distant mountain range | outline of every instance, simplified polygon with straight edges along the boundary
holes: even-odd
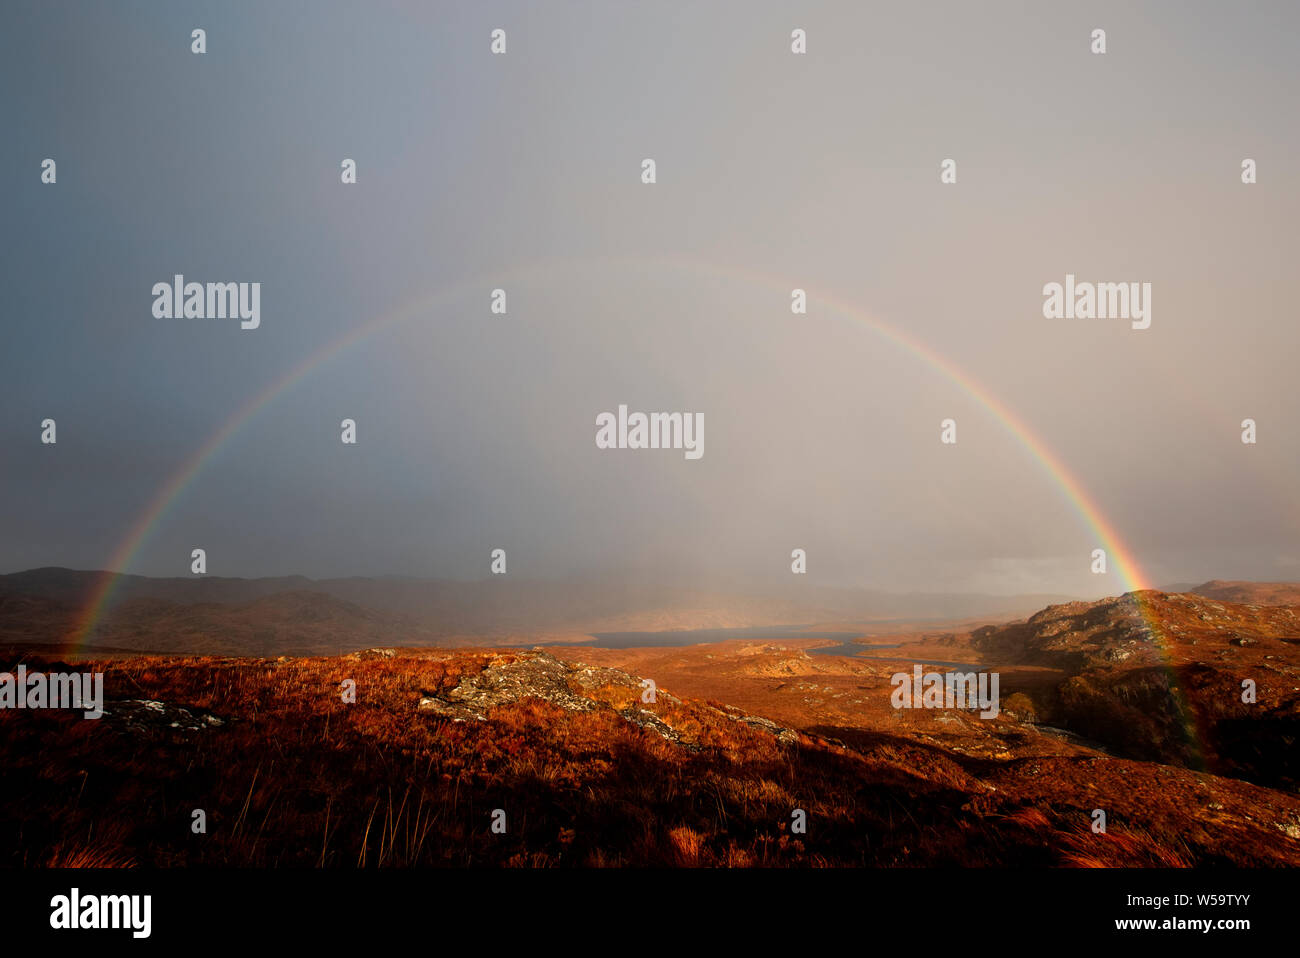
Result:
[[[500,577],[470,582],[398,577],[314,579],[297,576],[246,579],[221,577],[156,578],[47,567],[0,576],[0,645],[57,646],[68,645],[85,620],[88,608],[110,577],[113,585],[84,642],[85,646],[161,652],[267,656],[335,653],[369,646],[500,645],[587,641],[589,633],[743,628],[816,623],[869,624],[1012,620],[1076,598],[1071,596],[896,593],[799,585],[752,594],[623,581],[571,582]],[[1261,605],[1300,604],[1300,584],[1213,581],[1185,590],[1219,600]]]
[[[400,577],[313,579],[297,576],[249,579],[220,577],[160,578],[114,574],[106,603],[87,637],[87,645],[158,651],[256,655],[326,653],[372,645],[532,644],[541,639],[581,641],[591,632],[642,631],[756,627],[838,621],[936,621],[1019,617],[1074,597],[1057,595],[901,594],[803,585],[758,595],[621,581],[559,582],[502,577],[468,582]],[[58,645],[71,639],[106,580],[106,573],[47,567],[0,576],[0,642]]]

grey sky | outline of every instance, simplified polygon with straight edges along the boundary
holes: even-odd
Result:
[[[485,575],[491,548],[507,549],[512,576],[616,574],[762,584],[788,575],[791,548],[808,549],[810,581],[913,590],[1117,592],[1124,583],[1087,572],[1096,536],[1050,475],[976,399],[933,367],[825,302],[846,302],[942,356],[1015,412],[1081,483],[1157,583],[1221,577],[1300,579],[1293,288],[1300,213],[1294,4],[534,3],[511,4],[6,4],[0,34],[5,348],[0,353],[0,571],[44,565],[102,568],[179,468],[247,402],[330,342],[379,317],[425,302],[321,364],[258,410],[181,491],[124,571],[179,576],[202,545],[214,575]],[[1138,332],[1122,320],[1045,320],[1040,289],[1070,272],[1082,280],[1152,283],[1152,328]],[[597,450],[594,417],[623,403],[635,410],[703,412],[706,453]],[[150,288],[180,272],[189,280],[261,282],[261,328],[220,320],[154,319]],[[809,291],[808,316],[790,314],[790,288]],[[939,444],[940,419],[958,420],[958,445]],[[509,314],[488,313],[493,287],[507,288]],[[1242,158],[1258,160],[1259,184],[1240,184]],[[43,418],[58,420],[57,446],[39,444]],[[338,441],[343,417],[358,421],[356,447]],[[488,52],[493,27],[508,31],[508,54]],[[338,182],[343,157],[358,161],[358,184]],[[808,54],[790,54],[792,28],[808,30]],[[939,162],[957,160],[958,184],[940,185]],[[1107,55],[1088,52],[1092,28],[1107,30]],[[1258,420],[1258,445],[1239,442],[1244,417]],[[640,184],[642,158],[657,160],[658,184]],[[207,54],[190,53],[192,28],[207,29]],[[57,185],[39,182],[43,158],[57,160]]]

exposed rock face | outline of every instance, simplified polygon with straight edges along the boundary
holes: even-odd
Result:
[[[1154,664],[1155,649],[1152,633],[1135,596],[1130,594],[1097,602],[1075,602],[1047,607],[1019,625],[982,627],[972,633],[973,645],[1001,660],[1045,665],[1075,672],[1096,664],[1125,662],[1131,665],[1149,659]]]
[[[157,700],[141,699],[111,700],[104,704],[102,721],[117,724],[135,732],[169,730],[200,731],[219,727],[225,725],[225,719],[204,710],[171,705]]]
[[[480,673],[463,678],[450,692],[422,695],[417,706],[420,711],[455,721],[487,721],[492,708],[532,698],[540,699],[570,711],[587,712],[608,708],[635,726],[656,732],[669,742],[693,749],[700,747],[677,729],[653,706],[665,703],[684,707],[681,700],[665,690],[655,689],[654,703],[643,702],[644,681],[622,670],[569,663],[540,650],[496,655]],[[783,744],[798,742],[798,733],[762,718],[734,710],[725,713],[707,706],[695,706],[774,734]]]
[[[519,701],[526,698],[539,698],[571,711],[590,711],[608,705],[594,697],[600,689],[612,686],[640,699],[642,683],[626,672],[614,669],[572,666],[544,652],[532,652],[496,656],[480,674],[462,680],[454,689],[440,697],[430,694],[421,698],[418,708],[457,720],[484,720],[490,708]],[[668,693],[658,692],[656,698],[660,695],[675,701]]]
[[[1050,606],[1021,623],[976,629],[971,643],[991,659],[1016,664],[1046,665],[1066,674],[1054,693],[1038,702],[1050,722],[1082,734],[1127,757],[1218,771],[1263,784],[1293,787],[1300,778],[1300,763],[1291,744],[1300,730],[1300,664],[1292,651],[1300,625],[1298,610],[1287,607],[1225,603],[1203,595],[1145,591],[1090,603],[1077,602]],[[1253,700],[1242,697],[1247,679],[1255,690]]]
[[[755,728],[759,728],[776,736],[777,740],[785,744],[795,744],[799,741],[798,733],[790,729],[781,727],[776,723],[764,718],[745,714],[733,709],[722,713],[732,719]]]

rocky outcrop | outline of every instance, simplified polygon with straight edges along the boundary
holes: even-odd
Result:
[[[648,688],[644,680],[621,670],[567,662],[540,650],[495,655],[481,672],[465,677],[449,691],[424,693],[418,701],[418,711],[454,721],[486,721],[494,708],[536,698],[571,712],[591,712],[607,708],[635,726],[654,732],[672,743],[693,749],[700,747],[676,727],[657,705],[685,706],[681,699],[662,689],[655,689],[653,702],[646,702],[643,697]],[[702,709],[771,733],[783,744],[798,742],[798,733],[765,719],[735,710],[723,711],[707,706],[689,706]]]
[[[351,660],[361,660],[390,659],[395,657],[397,651],[393,648],[371,648],[347,654],[344,658]]]
[[[105,703],[101,720],[127,729],[134,732],[176,731],[203,731],[220,727],[226,724],[226,720],[203,709],[173,705],[160,701],[148,699],[127,699],[123,700],[111,700]]]
[[[991,658],[1000,661],[1042,665],[1074,672],[1096,665],[1121,662],[1131,664],[1153,658],[1156,651],[1151,630],[1137,598],[1130,594],[1095,602],[1075,602],[1047,607],[1024,622],[1005,626],[985,626],[972,632],[972,644]]]
[[[1090,603],[1078,602],[1050,606],[1021,623],[980,628],[972,632],[972,643],[991,661],[1049,666],[1065,673],[1052,695],[1038,693],[1035,703],[1047,721],[1099,741],[1120,756],[1217,771],[1262,784],[1292,788],[1300,778],[1300,764],[1292,746],[1300,726],[1300,667],[1293,650],[1300,627],[1300,610],[1282,606],[1233,604],[1202,595],[1148,590]]]

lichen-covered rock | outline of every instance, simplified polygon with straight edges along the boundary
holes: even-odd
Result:
[[[157,700],[141,699],[111,700],[105,703],[101,721],[107,721],[111,725],[118,725],[133,731],[159,731],[163,730],[202,731],[223,726],[226,720],[206,710],[172,705]]]
[[[487,721],[493,708],[536,698],[569,711],[584,712],[608,709],[633,725],[656,733],[668,741],[693,750],[700,747],[672,726],[663,713],[646,706],[656,704],[682,705],[681,700],[665,690],[656,688],[652,704],[642,697],[648,689],[643,680],[622,670],[567,662],[541,650],[495,655],[481,672],[464,677],[453,689],[440,693],[425,693],[418,701],[418,711],[455,721]],[[783,744],[797,743],[798,734],[769,720],[735,711],[721,713],[731,719],[771,733]]]

